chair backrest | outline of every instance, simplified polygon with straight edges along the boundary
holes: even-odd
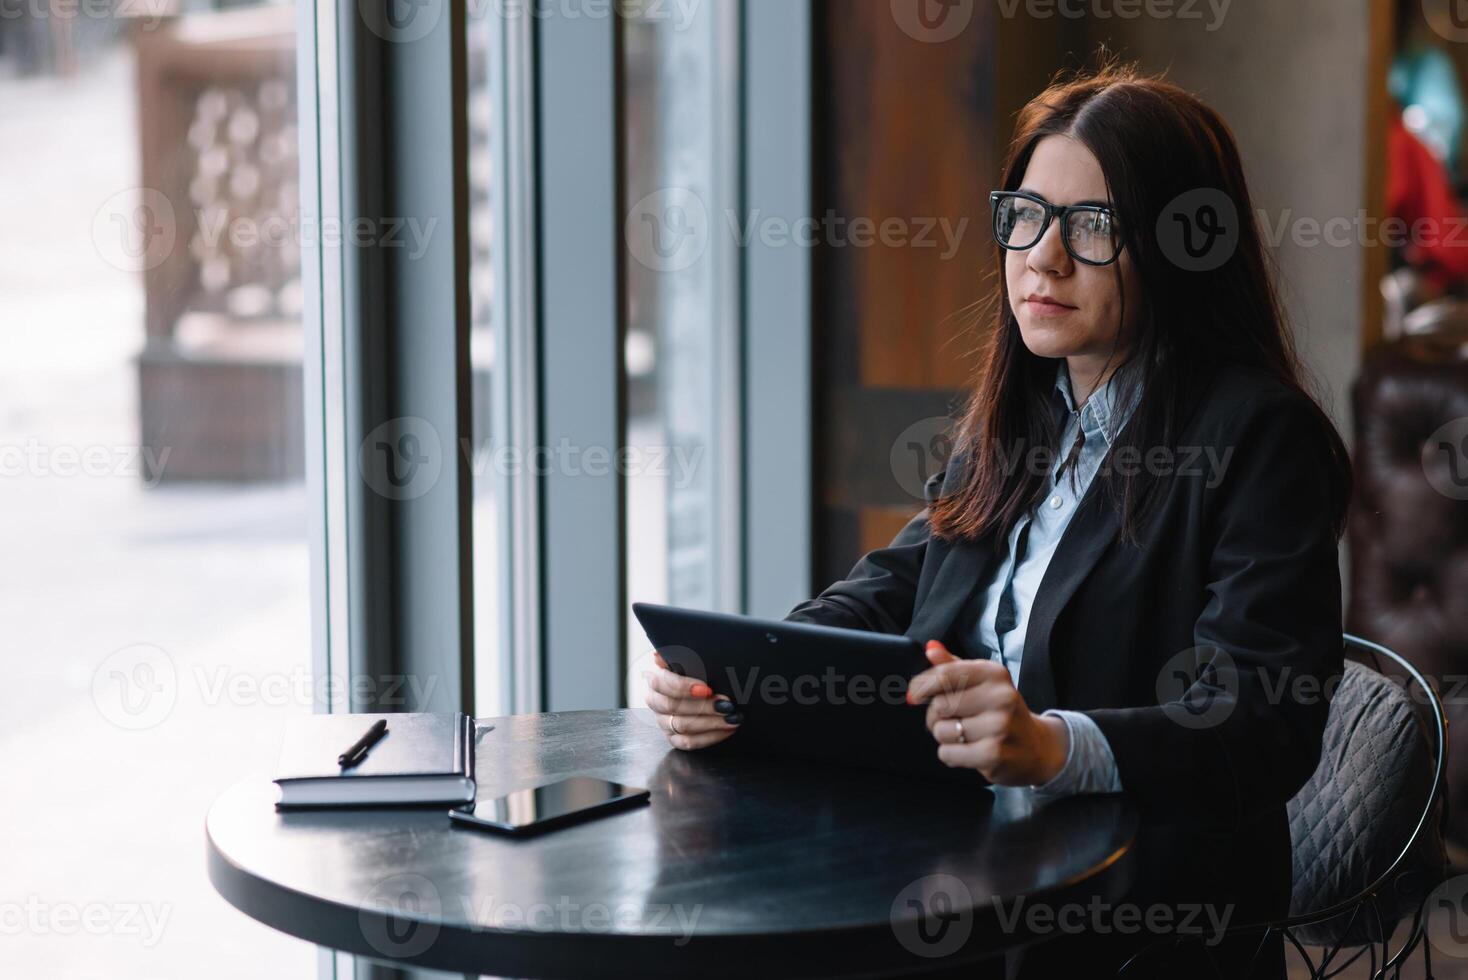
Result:
[[[1389,932],[1402,918],[1416,911],[1427,894],[1445,877],[1447,861],[1441,833],[1440,801],[1444,766],[1444,727],[1442,709],[1434,690],[1410,664],[1383,647],[1347,635],[1346,648],[1391,661],[1420,693],[1416,704],[1401,679],[1349,661],[1332,701],[1318,769],[1288,806],[1293,848],[1293,889],[1289,927],[1298,941],[1315,946],[1354,946],[1381,941],[1381,922]],[[1357,910],[1367,896],[1374,896],[1380,915]]]
[[[1468,305],[1461,300],[1453,298],[1444,298],[1430,301],[1406,312],[1401,321],[1401,335],[1437,339],[1447,346],[1454,346],[1468,340]]]
[[[1403,324],[1408,313],[1420,304],[1421,276],[1409,267],[1404,267],[1385,274],[1380,283],[1380,289],[1383,299],[1383,339],[1393,340],[1401,336],[1404,331]]]

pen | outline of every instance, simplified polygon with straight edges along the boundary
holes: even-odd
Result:
[[[386,734],[387,724],[385,719],[378,719],[362,737],[347,750],[338,757],[339,765],[344,768],[357,764],[365,757],[369,749]]]

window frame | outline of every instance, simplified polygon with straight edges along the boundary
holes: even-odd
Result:
[[[395,41],[330,2],[303,3],[299,9],[303,211],[319,215],[323,234],[303,248],[303,286],[306,296],[307,477],[312,501],[313,666],[350,682],[332,710],[461,710],[471,706],[473,622],[469,467],[464,450],[469,436],[466,107],[464,0],[441,0],[434,27],[421,39]],[[441,470],[431,489],[410,499],[392,500],[372,490],[359,465],[359,449],[376,427],[400,418],[422,419],[438,436]],[[427,231],[422,255],[411,255],[393,239],[395,216],[418,218]],[[372,228],[376,245],[355,248],[349,229]]]
[[[391,42],[337,5],[317,1],[299,6],[302,181],[303,211],[339,228],[373,216],[432,215],[437,223],[426,253],[412,261],[387,249],[308,243],[302,254],[307,313],[308,486],[312,496],[313,667],[320,673],[350,665],[351,675],[411,674],[437,681],[426,702],[396,705],[407,710],[471,710],[475,667],[469,350],[466,0],[436,0],[439,22],[421,39]],[[625,335],[620,16],[581,16],[552,6],[504,20],[493,33],[503,64],[490,66],[505,135],[496,149],[497,271],[493,439],[500,445],[619,447],[625,434]],[[504,573],[498,633],[507,709],[517,712],[620,705],[626,610],[626,492],[620,475],[594,476],[550,469],[496,474]],[[755,238],[739,255],[737,400],[725,431],[737,440],[737,606],[746,613],[777,617],[810,592],[812,561],[810,254]],[[803,217],[810,213],[811,9],[805,1],[731,0],[740,26],[739,194],[742,212]],[[408,416],[427,420],[439,434],[443,472],[433,490],[410,501],[388,501],[367,487],[356,458],[364,436],[385,420]],[[370,710],[372,701],[334,702],[331,710]]]

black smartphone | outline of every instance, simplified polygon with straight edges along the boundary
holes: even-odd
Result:
[[[515,791],[497,798],[479,799],[471,806],[449,810],[450,819],[461,826],[517,835],[527,835],[587,820],[646,801],[650,798],[649,790],[592,777],[571,777],[548,785]]]

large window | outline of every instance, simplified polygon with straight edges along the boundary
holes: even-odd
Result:
[[[0,14],[0,503],[9,533],[0,583],[3,738],[12,791],[0,796],[7,890],[0,898],[0,972],[26,976],[308,976],[330,958],[235,911],[211,889],[204,868],[203,819],[212,801],[240,778],[270,778],[288,717],[382,702],[358,683],[387,675],[437,687],[397,706],[501,712],[617,704],[622,667],[648,651],[625,599],[738,611],[745,606],[743,407],[762,363],[800,363],[788,320],[764,315],[779,356],[747,359],[742,322],[761,242],[750,236],[742,60],[792,33],[781,28],[743,49],[745,3],[398,5],[388,22],[361,19],[376,5],[207,0],[168,4],[26,3]],[[464,672],[471,622],[474,684]]]
[[[739,3],[721,2],[686,6],[657,3],[630,5],[623,38],[626,285],[627,470],[626,477],[627,534],[626,571],[628,599],[736,612],[742,604],[739,560],[740,246],[738,108]],[[647,641],[635,619],[629,615],[627,653],[633,664],[648,653]],[[628,691],[629,703],[641,704],[641,687]],[[631,671],[629,684],[640,685],[639,671]]]
[[[0,661],[6,792],[0,795],[6,889],[0,900],[0,972],[28,977],[307,977],[316,972],[315,948],[257,924],[215,895],[203,870],[203,817],[213,799],[236,779],[271,774],[283,718],[312,711],[326,691],[312,679],[306,492],[303,483],[301,234],[298,203],[294,6],[232,3],[225,10],[190,2],[179,16],[125,18],[161,5],[14,4],[0,20],[0,495],[5,547],[0,573]]]
[[[685,5],[635,0],[614,4],[469,4],[467,12],[472,335],[475,694],[478,711],[564,710],[641,703],[640,663],[652,653],[629,605],[642,600],[733,612],[778,613],[806,595],[809,584],[808,250],[790,235],[809,214],[809,22],[805,6],[776,0],[718,0]]]
[[[483,717],[539,708],[538,641],[534,557],[539,541],[534,515],[537,488],[529,449],[534,439],[535,360],[533,346],[532,222],[529,83],[531,32],[525,17],[508,17],[511,6],[468,4],[466,10],[469,227],[471,434],[467,451],[472,483],[475,712]]]
[[[499,715],[510,708],[508,659],[503,654],[499,624],[501,605],[501,522],[506,474],[502,456],[497,458],[494,426],[496,397],[497,321],[504,319],[502,242],[497,231],[501,223],[504,151],[502,118],[504,25],[499,19],[476,16],[471,10],[467,27],[470,215],[469,219],[471,324],[470,343],[472,414],[469,454],[473,473],[473,530],[475,630],[475,711],[481,715]]]

